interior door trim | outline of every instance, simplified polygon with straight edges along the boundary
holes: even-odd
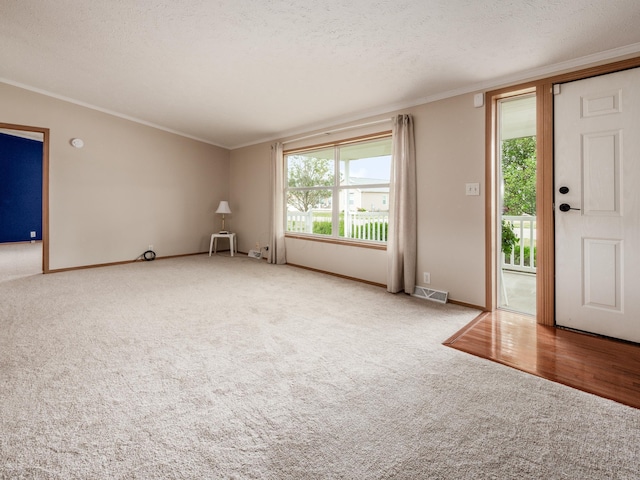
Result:
[[[485,296],[485,310],[494,311],[497,307],[496,279],[497,271],[497,192],[495,162],[496,103],[498,99],[535,89],[537,101],[537,197],[536,201],[537,219],[537,235],[536,320],[538,324],[555,326],[555,266],[554,217],[553,206],[554,196],[553,173],[554,162],[553,155],[553,85],[597,76],[633,68],[640,67],[640,56],[601,65],[597,65],[525,83],[487,92],[485,114],[485,206]]]
[[[42,173],[42,264],[42,269],[45,274],[50,273],[49,266],[49,174],[50,130],[46,128],[20,125],[4,123],[0,123],[0,128],[13,130],[43,133]]]

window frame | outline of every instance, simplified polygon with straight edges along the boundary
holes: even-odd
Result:
[[[338,244],[382,250],[387,250],[387,241],[356,239],[339,236],[340,202],[340,192],[354,189],[353,185],[340,186],[340,162],[339,149],[344,146],[382,139],[392,139],[392,130],[386,130],[377,133],[355,137],[302,147],[298,147],[283,151],[284,172],[284,206],[285,210],[284,219],[284,232],[286,238],[294,238],[320,242]],[[329,235],[287,231],[288,194],[291,189],[300,191],[309,190],[328,190],[332,191],[331,212],[332,233]],[[334,148],[334,186],[288,187],[288,156],[330,148]],[[356,188],[385,187],[391,188],[391,177],[388,184],[359,184]]]

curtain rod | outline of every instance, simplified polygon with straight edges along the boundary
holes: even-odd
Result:
[[[392,118],[387,119],[379,120],[361,124],[355,125],[329,130],[322,132],[300,137],[282,142],[282,145],[295,142],[310,138],[326,135],[342,131],[373,125],[384,123],[391,122]]]

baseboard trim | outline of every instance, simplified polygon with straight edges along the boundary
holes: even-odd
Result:
[[[345,275],[335,273],[319,269],[314,268],[291,263],[286,264],[294,267],[325,274],[335,276],[341,278],[371,285],[384,288],[386,289],[387,285],[362,279]],[[461,306],[474,309],[479,310],[483,313],[489,311],[484,307],[464,302],[449,299],[448,303],[450,303]]]
[[[474,309],[479,310],[484,313],[490,311],[484,307],[477,305],[459,301],[450,299],[447,302],[457,305],[465,307]]]
[[[379,287],[386,288],[386,285],[375,282],[370,281],[349,276],[335,273],[301,265],[291,263],[287,263],[286,265],[311,271],[325,274],[341,278],[371,285]]]
[[[62,268],[58,269],[51,269],[46,272],[46,274],[55,273],[59,273],[71,271],[88,269],[105,267],[130,264],[147,261],[140,257],[133,260],[122,261],[98,264],[94,264],[71,267]],[[197,255],[208,254],[208,250],[204,252],[199,252],[195,253],[183,254],[164,256],[160,257],[158,256],[153,260],[162,260],[182,257],[193,256]]]
[[[7,242],[0,242],[0,247],[4,245],[9,245],[28,244],[42,244],[42,240],[41,239],[39,240],[32,240],[34,241],[29,240],[25,241]]]

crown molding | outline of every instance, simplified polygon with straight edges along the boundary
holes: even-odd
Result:
[[[586,67],[634,56],[640,53],[640,42],[634,44],[605,51],[550,65],[530,69],[510,75],[495,78],[491,80],[428,96],[416,98],[412,100],[383,106],[342,117],[337,117],[332,120],[310,125],[306,127],[282,132],[276,136],[272,136],[261,140],[231,147],[232,150],[263,143],[281,140],[300,135],[334,127],[344,124],[369,119],[376,116],[389,115],[396,111],[410,108],[457,96],[475,92],[486,91],[535,80]]]

